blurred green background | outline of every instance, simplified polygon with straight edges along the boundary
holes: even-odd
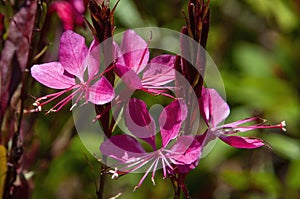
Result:
[[[300,1],[294,0],[212,0],[210,5],[211,11],[211,22],[207,50],[219,68],[224,80],[228,102],[231,107],[231,114],[227,121],[232,121],[256,115],[266,118],[272,124],[280,123],[284,119],[287,123],[287,132],[268,130],[254,132],[250,134],[262,137],[271,145],[273,149],[263,148],[252,150],[235,149],[219,142],[207,156],[201,160],[199,166],[189,174],[186,180],[187,185],[193,198],[200,199],[275,199],[280,198],[293,199],[300,198],[300,97],[299,93],[300,89]],[[95,183],[98,183],[100,165],[92,155],[88,153],[75,132],[70,112],[66,109],[57,113],[45,116],[42,112],[37,114],[34,124],[33,135],[27,141],[25,151],[29,159],[32,154],[37,154],[31,164],[27,166],[28,176],[32,175],[34,190],[31,198],[57,199],[95,198]],[[160,1],[146,0],[121,0],[115,12],[117,32],[130,28],[149,26],[166,27],[179,32],[185,23],[182,10],[186,11],[187,1],[171,0]],[[124,176],[117,180],[108,180],[105,197],[134,198],[156,199],[161,198],[173,198],[172,183],[167,179],[163,181],[161,172],[157,172],[156,181],[157,185],[153,186],[149,176],[140,188],[133,193],[133,189],[143,174],[132,174]],[[36,83],[32,93],[43,88],[36,96],[46,93],[53,92]],[[78,28],[77,31],[90,36],[89,29]],[[48,40],[53,42],[55,33],[53,29]],[[57,19],[53,24],[58,30],[61,25]]]

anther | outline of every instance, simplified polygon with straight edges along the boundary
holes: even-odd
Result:
[[[118,171],[117,173],[118,169],[116,168],[116,166],[114,170],[109,170],[109,173],[113,174],[111,178],[111,179],[115,179],[119,177],[118,175]]]
[[[282,121],[280,125],[281,129],[286,132],[286,127],[285,129],[286,125],[286,121]]]

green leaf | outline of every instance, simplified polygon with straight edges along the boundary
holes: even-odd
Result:
[[[286,158],[294,160],[299,159],[300,155],[300,145],[299,141],[294,139],[290,138],[283,134],[264,134],[264,139],[271,144],[273,151],[277,152],[277,153]]]
[[[268,19],[275,18],[276,21],[279,27],[284,31],[290,31],[298,26],[297,22],[298,23],[297,17],[294,13],[293,10],[290,9],[291,7],[288,2],[289,1],[275,0],[270,1],[264,0],[257,0],[255,1],[251,0],[247,0],[247,3],[255,9],[255,11],[260,13],[260,14]]]
[[[116,10],[115,15],[126,27],[137,27],[143,25],[144,23],[140,14],[138,11],[138,10],[133,2],[134,1],[129,0],[123,1],[121,0],[118,5]]]
[[[258,46],[251,44],[245,43],[241,43],[236,46],[236,47],[233,53],[234,59],[235,62],[242,71],[246,74],[250,76],[262,77],[266,76],[270,76],[272,73],[272,60],[273,60],[270,54],[262,48]]]
[[[293,161],[290,165],[288,171],[286,179],[287,186],[293,189],[298,190],[300,189],[300,171],[299,173],[300,167],[300,159],[296,159],[298,160]],[[299,156],[297,157],[299,158]]]
[[[247,189],[249,182],[248,178],[246,174],[240,171],[239,172],[235,171],[233,171],[227,170],[229,171],[224,171],[222,174],[222,179],[231,186],[239,190],[243,190]]]
[[[281,186],[280,183],[276,177],[273,173],[259,172],[253,172],[255,173],[251,173],[251,181],[257,188],[262,190],[270,196],[273,196],[269,198],[277,198],[278,194],[282,191],[280,190]]]

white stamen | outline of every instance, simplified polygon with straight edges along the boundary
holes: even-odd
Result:
[[[47,113],[47,114],[55,112],[56,112],[58,111],[54,109],[50,109]]]
[[[123,193],[118,193],[117,195],[110,198],[108,199],[115,199],[119,198],[122,194]]]
[[[77,103],[75,103],[71,106],[70,111],[72,111],[77,105]]]
[[[117,174],[118,168],[117,170],[116,166],[114,170],[109,170],[109,173],[113,174],[111,178],[111,179],[115,179],[118,178],[118,172]]]
[[[28,110],[24,110],[24,113],[32,113],[41,112],[42,108],[41,106],[37,106],[36,108]]]
[[[40,103],[39,102],[35,102],[34,101],[33,106],[39,106]]]
[[[287,131],[285,127],[286,127],[286,121],[282,121],[281,124],[281,129],[286,132]]]
[[[49,97],[43,96],[45,97],[41,97],[36,100],[37,103],[38,101],[38,103],[43,100],[45,100]]]
[[[153,177],[151,177],[151,182],[152,180],[153,185],[156,185],[155,181]]]

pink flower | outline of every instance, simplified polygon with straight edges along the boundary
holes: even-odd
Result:
[[[84,15],[85,9],[84,1],[82,0],[70,0],[66,1],[57,1],[52,3],[49,8],[49,13],[52,14],[50,13],[56,12],[58,16],[62,22],[65,30],[73,30],[75,25],[79,25],[80,26],[84,25],[84,19],[82,15]]]
[[[278,128],[286,131],[285,127],[285,123],[284,121],[277,125],[267,125],[261,124],[246,126],[241,126],[242,124],[247,123],[252,121],[256,121],[260,118],[255,117],[237,121],[232,123],[221,125],[219,124],[223,121],[228,117],[230,110],[228,105],[220,96],[217,91],[213,89],[203,88],[202,93],[202,107],[207,125],[208,125],[207,136],[215,136],[219,138],[226,143],[236,148],[257,148],[265,145],[263,140],[258,138],[235,136],[230,135],[235,134],[239,132],[244,132],[256,129],[261,129]]]
[[[149,54],[148,45],[143,39],[132,30],[127,30],[124,34],[120,48],[116,44],[116,48],[119,48],[119,57],[116,63],[115,71],[122,79],[126,83],[129,88],[136,89],[144,90],[155,94],[159,94],[163,92],[163,91],[159,89],[168,89],[165,85],[171,82],[175,77],[174,62],[175,64],[175,56],[171,55],[162,55],[155,57],[148,63],[149,58]],[[143,72],[141,79],[138,75]]]
[[[154,120],[149,113],[144,102],[138,99],[131,99],[125,109],[125,121],[128,128],[133,135],[149,144],[152,148],[153,152],[146,152],[143,147],[136,138],[130,135],[116,135],[105,141],[101,144],[100,149],[103,154],[119,162],[117,163],[123,165],[109,172],[113,173],[112,178],[118,177],[119,173],[130,173],[142,169],[147,170],[141,179],[135,189],[141,186],[142,183],[148,174],[152,171],[152,181],[155,185],[154,179],[156,170],[162,167],[164,179],[165,177],[179,166],[187,166],[199,160],[201,152],[201,144],[191,136],[185,135],[180,135],[181,126],[187,115],[187,109],[186,105],[183,101],[179,100],[174,101],[164,108],[159,118],[160,134],[162,141],[161,147],[159,148],[155,141],[155,134],[156,132]]]
[[[86,102],[88,101],[94,104],[104,104],[111,101],[114,96],[114,91],[112,86],[105,77],[102,77],[98,74],[99,68],[98,58],[94,56],[95,53],[88,49],[85,43],[85,39],[80,35],[77,34],[70,30],[63,32],[60,41],[59,58],[59,62],[53,62],[42,64],[32,66],[31,71],[32,76],[39,82],[50,88],[59,89],[63,89],[62,91],[39,98],[38,98],[34,104],[37,108],[36,111],[40,111],[42,106],[59,97],[68,92],[74,91],[71,94],[59,102],[47,112],[54,112],[58,111],[71,100],[75,98],[75,104],[70,108],[72,109],[78,103],[80,99],[85,98]],[[87,68],[87,78],[85,78],[85,72]],[[79,78],[76,83],[75,78]],[[91,45],[92,48],[95,45]]]

